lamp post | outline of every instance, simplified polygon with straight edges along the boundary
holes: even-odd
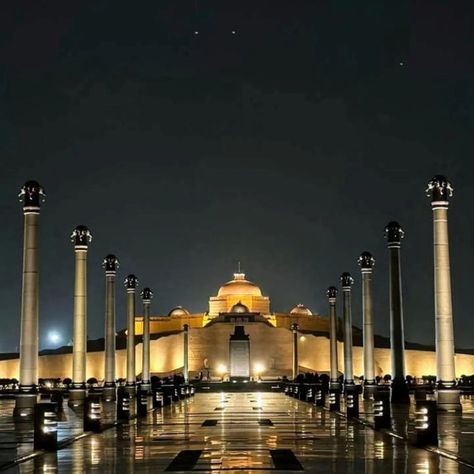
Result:
[[[39,313],[38,309],[39,303],[39,267],[38,234],[40,207],[45,198],[45,193],[43,187],[35,181],[28,181],[21,189],[19,195],[20,200],[23,204],[24,226],[22,285],[21,318],[19,391],[16,397],[14,412],[14,416],[32,418],[37,396],[36,386],[38,379],[38,325]]]
[[[391,374],[392,378],[391,389],[391,401],[394,403],[410,403],[409,390],[405,378],[405,349],[402,292],[400,248],[401,248],[401,240],[404,236],[404,231],[398,222],[392,221],[385,228],[385,236],[387,240],[387,245],[389,253],[389,281],[390,303],[390,331],[391,353]]]
[[[334,390],[340,390],[340,384],[338,374],[338,364],[337,341],[337,320],[336,309],[337,287],[332,286],[327,289],[327,295],[329,304],[330,328],[330,387]]]
[[[116,338],[115,333],[116,329],[115,292],[115,282],[116,272],[119,267],[119,261],[115,255],[110,254],[105,257],[103,264],[103,268],[105,269],[106,285],[105,312],[105,339],[104,343],[105,355],[105,369],[104,373],[105,377],[103,395],[105,401],[116,401],[116,378],[115,374],[116,368]]]
[[[87,342],[87,256],[88,246],[92,239],[92,235],[87,227],[79,224],[74,230],[71,236],[71,240],[74,244],[75,258],[75,275],[74,298],[73,345],[73,370],[72,385],[69,396],[68,405],[72,407],[78,407],[84,404],[86,389],[86,364]]]
[[[142,377],[141,390],[148,392],[151,390],[150,372],[150,313],[151,299],[153,298],[153,294],[150,288],[144,288],[141,293],[143,305],[143,339],[142,362]]]
[[[295,380],[298,374],[298,324],[294,323],[292,323],[290,327],[290,329],[292,332],[292,340],[293,356],[292,373],[293,377],[293,381]]]
[[[459,392],[456,388],[455,375],[454,344],[453,317],[452,312],[450,267],[448,229],[448,215],[449,199],[453,193],[453,189],[446,177],[437,175],[433,177],[428,184],[426,192],[431,199],[431,203],[433,214],[434,274],[434,289],[436,336],[436,359],[438,386],[437,397],[438,409],[444,411],[461,411]]]
[[[135,275],[131,274],[126,277],[125,282],[124,282],[127,294],[127,357],[126,390],[132,398],[136,396],[136,375],[135,352],[135,295],[138,284],[138,280]]]
[[[362,286],[363,327],[363,343],[364,365],[364,399],[372,399],[376,389],[374,363],[374,341],[372,291],[371,283],[372,277],[372,271],[375,264],[375,260],[369,252],[363,252],[358,259],[358,263],[361,268]]]
[[[343,316],[344,338],[344,387],[346,391],[348,386],[354,386],[352,353],[352,313],[351,288],[354,282],[354,280],[349,272],[344,272],[340,278],[343,294]]]

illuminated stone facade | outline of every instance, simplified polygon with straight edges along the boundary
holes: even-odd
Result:
[[[211,297],[208,303],[218,314],[197,313],[191,314],[184,308],[175,308],[165,316],[151,316],[150,369],[151,375],[162,375],[183,371],[183,327],[186,323],[189,328],[189,372],[190,380],[202,373],[214,377],[225,376],[229,368],[229,339],[236,325],[243,325],[250,339],[250,374],[255,377],[257,366],[260,377],[290,376],[292,369],[292,334],[289,327],[294,323],[298,324],[299,330],[298,342],[299,370],[328,373],[330,368],[329,357],[329,317],[315,314],[300,304],[287,313],[270,312],[270,298],[262,296],[258,287],[241,277],[234,278],[237,283],[223,285],[217,296]],[[38,374],[39,378],[70,377],[72,373],[72,353],[39,356]],[[406,373],[413,376],[434,375],[436,371],[435,351],[429,350],[408,350],[406,352]],[[87,352],[86,378],[95,377],[100,381],[104,381],[104,351]],[[390,349],[374,347],[375,376],[382,376],[391,372]],[[363,350],[357,338],[361,340],[360,330],[354,327],[353,367],[355,376],[363,375]],[[469,354],[456,354],[456,376],[474,373],[474,356]],[[19,366],[18,359],[0,360],[0,375],[6,378],[18,378]],[[116,350],[116,378],[124,378],[126,374],[126,350]],[[344,370],[342,336],[342,321],[338,321],[338,369],[341,374]],[[136,375],[140,376],[142,372],[142,348],[141,337],[136,345]],[[232,305],[240,302],[248,308],[248,313],[231,313]],[[137,316],[135,328],[137,337],[143,335],[143,322],[141,316]],[[215,310],[216,298],[219,304],[225,304],[225,311]],[[244,294],[244,287],[251,288],[250,294]],[[261,312],[258,305],[262,305],[266,311]]]

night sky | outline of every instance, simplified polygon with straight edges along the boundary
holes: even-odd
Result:
[[[423,191],[433,174],[446,174],[456,190],[449,209],[456,346],[474,348],[473,332],[474,158],[474,18],[471,0],[377,1],[155,1],[56,1],[4,2],[0,15],[0,216],[1,220],[0,351],[16,351],[19,343],[23,216],[16,194],[26,179],[39,180],[48,194],[40,216],[40,346],[47,347],[46,333],[56,328],[65,343],[71,338],[74,254],[69,237],[76,224],[86,224],[94,235],[89,254],[89,338],[103,337],[104,287],[103,256],[114,252],[122,263],[117,277],[117,327],[125,327],[125,292],[121,281],[131,272],[154,291],[153,314],[165,314],[178,303],[195,312],[206,311],[208,298],[231,276],[239,259],[249,279],[259,284],[276,311],[287,311],[300,302],[326,315],[326,287],[338,284],[343,270],[354,275],[354,324],[361,324],[360,270],[355,261],[363,250],[374,253],[375,333],[389,335],[387,248],[382,229],[391,220],[399,220],[406,233],[402,246],[406,340],[434,343],[432,231],[430,202]]]

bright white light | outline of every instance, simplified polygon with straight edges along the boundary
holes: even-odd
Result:
[[[217,373],[223,375],[221,374],[225,374],[227,371],[227,367],[223,364],[219,364],[217,367]]]
[[[262,373],[265,369],[264,365],[262,363],[256,362],[254,366],[254,371],[257,375]]]
[[[48,334],[48,339],[50,343],[56,344],[60,342],[61,341],[61,337],[59,333],[55,331],[50,331]]]

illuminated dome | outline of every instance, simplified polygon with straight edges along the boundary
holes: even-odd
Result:
[[[178,306],[174,308],[168,313],[168,316],[187,316],[190,314],[189,311],[181,306]]]
[[[239,301],[237,304],[233,305],[230,312],[233,313],[249,313],[249,311],[248,307],[243,304]]]
[[[304,315],[311,316],[313,313],[306,307],[302,304],[298,304],[297,306],[293,308],[290,312],[290,314],[295,315]]]
[[[234,273],[234,279],[228,282],[221,286],[218,292],[218,297],[223,296],[235,295],[239,295],[262,296],[261,290],[258,286],[251,282],[245,279],[245,273]]]

